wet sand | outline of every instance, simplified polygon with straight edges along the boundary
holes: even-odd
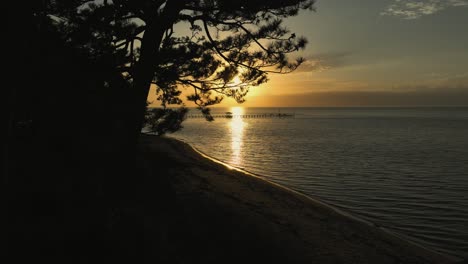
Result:
[[[156,232],[166,247],[165,251],[170,253],[163,258],[178,263],[237,263],[242,262],[283,263],[453,263],[460,260],[440,254],[404,240],[372,224],[360,220],[323,203],[281,186],[231,168],[205,157],[187,144],[174,139],[143,135],[142,140],[142,147],[145,171],[149,174],[156,171],[161,171],[162,167],[153,167],[152,159],[164,160],[164,182],[169,200],[167,213],[158,215],[159,225],[164,232]]]

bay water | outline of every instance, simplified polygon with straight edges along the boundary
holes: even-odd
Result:
[[[468,258],[468,108],[459,107],[417,108],[213,108],[213,114],[221,116],[210,123],[201,118],[188,118],[184,123],[184,129],[169,136],[186,141],[197,149],[216,159],[325,202],[385,228],[419,244],[447,254]],[[189,116],[199,113],[194,109],[189,111]],[[224,118],[225,112],[230,112],[230,118]],[[291,117],[283,116],[291,113]]]

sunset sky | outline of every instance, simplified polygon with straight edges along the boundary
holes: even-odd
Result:
[[[286,25],[298,35],[303,35],[310,41],[307,47],[300,55],[308,59],[296,72],[285,75],[270,75],[268,83],[252,89],[243,106],[378,106],[468,105],[468,0],[362,0],[358,2],[342,0],[318,0],[316,4],[316,12],[302,12],[299,16],[288,19]],[[232,106],[237,105],[234,100],[226,98],[221,106]]]

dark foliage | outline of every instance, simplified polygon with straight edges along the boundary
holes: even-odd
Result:
[[[111,262],[140,263],[146,260],[170,259],[170,252],[166,251],[165,230],[155,230],[152,224],[162,220],[171,206],[170,187],[164,177],[164,165],[169,161],[163,156],[154,157],[162,164],[160,171],[149,171],[136,150],[138,136],[145,117],[146,101],[150,85],[155,83],[162,108],[149,111],[149,123],[158,134],[169,133],[181,128],[187,109],[172,110],[169,106],[181,104],[181,87],[193,90],[188,99],[196,103],[207,118],[211,119],[208,106],[218,103],[227,95],[242,103],[249,88],[265,82],[270,71],[284,73],[295,69],[303,60],[291,61],[286,55],[304,47],[306,41],[290,33],[281,26],[281,19],[313,6],[311,0],[265,1],[126,0],[102,1],[64,0],[21,1],[13,10],[24,10],[21,24],[11,35],[16,42],[10,76],[12,80],[6,93],[8,99],[7,142],[3,150],[5,192],[8,202],[7,217],[8,256],[20,263],[45,261],[61,263],[104,263]],[[178,22],[187,25],[189,35],[179,35],[173,28]],[[232,82],[237,75],[241,83]]]
[[[167,133],[174,133],[182,128],[182,122],[185,120],[188,109],[183,107],[177,109],[161,108],[154,108],[148,109],[145,119],[145,128],[149,130],[157,135],[163,135]]]
[[[142,115],[150,83],[156,84],[160,102],[163,107],[169,104],[181,104],[180,89],[186,87],[194,92],[186,98],[192,101],[211,119],[207,107],[222,101],[225,96],[230,97],[241,103],[245,101],[245,97],[250,88],[266,82],[268,73],[286,73],[296,69],[303,61],[302,57],[291,61],[287,55],[305,47],[307,41],[286,29],[282,24],[282,19],[297,14],[300,9],[312,9],[313,0],[295,0],[229,1],[223,0],[203,1],[199,0],[159,1],[142,0],[138,1],[115,0],[98,2],[88,1],[54,1],[49,13],[70,43],[88,49],[93,55],[100,56],[105,54],[114,56],[115,65],[132,84],[135,91],[135,104],[127,104],[142,109],[137,115]],[[188,34],[176,32],[175,24],[180,30],[183,26]],[[239,81],[233,81],[237,76]]]

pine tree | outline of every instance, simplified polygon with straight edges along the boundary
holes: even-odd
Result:
[[[181,89],[185,87],[193,92],[186,98],[195,103],[208,120],[212,120],[208,107],[221,102],[225,96],[231,97],[241,104],[250,88],[266,82],[269,73],[288,73],[297,68],[305,59],[301,58],[291,60],[288,55],[305,47],[307,40],[302,37],[298,37],[283,26],[283,19],[295,15],[301,10],[313,8],[314,0],[262,0],[258,1],[206,0],[148,0],[60,1],[56,0],[50,3],[49,15],[62,29],[67,41],[88,50],[89,53],[97,57],[107,56],[111,58],[115,66],[131,85],[126,104],[133,118],[130,126],[137,139],[145,118],[146,102],[151,83],[157,86],[158,99],[165,110],[168,105],[181,104]],[[187,35],[175,31],[185,26]]]

